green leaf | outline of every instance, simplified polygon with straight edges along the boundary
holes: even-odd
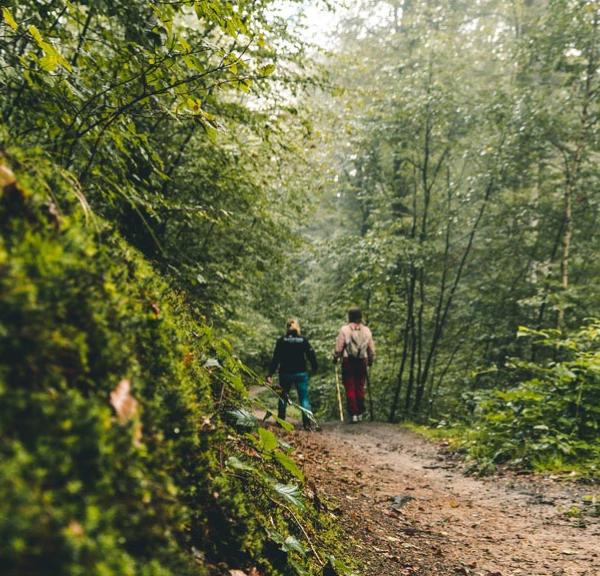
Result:
[[[275,417],[276,422],[281,425],[283,429],[289,432],[294,431],[294,426],[290,423],[276,416]]]
[[[305,557],[307,550],[295,537],[290,535],[284,541],[282,549],[286,551],[294,551],[299,553]]]
[[[40,33],[36,26],[32,25],[28,25],[28,30],[40,48],[44,49],[44,46],[46,43]]]
[[[249,93],[253,85],[252,79],[246,78],[244,78],[237,82],[237,86],[242,92]]]
[[[206,133],[211,143],[216,143],[218,135],[218,132],[216,128],[209,124],[205,123],[203,125]]]
[[[254,472],[257,470],[252,466],[245,463],[235,456],[232,456],[227,459],[226,464],[227,467],[237,470],[252,472]]]
[[[4,7],[2,10],[3,17],[5,21],[14,31],[18,31],[18,25],[8,8]]]
[[[290,535],[286,537],[279,533],[274,531],[270,531],[269,536],[275,543],[279,544],[280,550],[287,552],[296,552],[304,556],[307,554],[307,550],[294,536]]]
[[[277,448],[278,442],[277,438],[271,431],[264,428],[259,428],[258,432],[260,440],[260,447],[263,451],[270,452]]]
[[[286,537],[279,533],[275,531],[269,531],[269,538],[279,545],[279,549],[287,553],[292,552],[296,552],[304,556],[306,555],[308,551],[294,536],[290,535]]]
[[[38,45],[44,53],[44,55],[39,61],[41,67],[48,72],[53,72],[59,65],[71,72],[72,68],[69,62],[49,43],[45,41],[36,26],[30,25],[28,30]]]
[[[278,483],[273,486],[273,488],[277,495],[281,497],[286,503],[290,504],[299,509],[304,509],[304,504],[301,498],[301,494],[300,490],[298,486],[294,484],[284,484]]]
[[[301,481],[304,482],[304,475],[303,473],[292,459],[286,454],[280,451],[275,452],[275,457],[280,464],[288,471]]]
[[[257,418],[246,410],[241,408],[227,412],[233,419],[235,427],[246,430],[255,430],[258,426],[258,422]]]
[[[270,64],[259,68],[258,73],[262,76],[269,76],[273,74],[276,69],[276,65],[274,64]]]

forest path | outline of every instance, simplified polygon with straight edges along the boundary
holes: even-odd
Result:
[[[361,576],[443,576],[447,575],[502,576],[600,576],[600,519],[590,516],[570,517],[564,513],[574,506],[583,510],[582,498],[598,488],[528,476],[497,476],[480,479],[465,476],[458,463],[445,454],[442,447],[397,426],[375,423],[348,424],[324,424],[322,433],[293,432],[290,437],[296,448],[296,457],[303,465],[309,485],[330,512],[338,517],[348,537],[348,553],[356,559]]]

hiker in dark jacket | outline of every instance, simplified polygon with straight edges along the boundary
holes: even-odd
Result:
[[[282,389],[282,394],[278,406],[278,417],[284,421],[286,414],[286,409],[290,390],[294,385],[297,389],[300,406],[304,409],[302,413],[303,424],[305,429],[310,429],[310,417],[304,410],[311,412],[311,407],[308,394],[309,376],[306,366],[306,360],[310,362],[313,375],[317,370],[317,364],[316,355],[308,340],[301,335],[299,323],[294,318],[287,321],[287,329],[286,334],[277,340],[267,377],[267,382],[272,384],[272,376],[279,366],[279,384]]]
[[[342,361],[342,378],[346,393],[349,416],[349,422],[354,423],[361,421],[365,410],[365,383],[367,375],[367,368],[372,365],[375,357],[375,349],[372,334],[369,328],[362,323],[362,313],[359,308],[353,307],[348,312],[348,323],[341,327],[336,340],[333,359],[335,364],[341,357]]]

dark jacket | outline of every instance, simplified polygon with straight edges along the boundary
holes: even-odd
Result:
[[[274,351],[268,374],[270,376],[274,374],[279,365],[279,373],[297,373],[306,371],[306,359],[308,359],[311,365],[312,372],[315,373],[317,369],[317,360],[314,350],[306,338],[293,332],[277,339]]]

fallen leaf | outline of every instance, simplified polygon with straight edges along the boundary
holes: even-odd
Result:
[[[16,183],[16,178],[14,174],[11,169],[4,165],[0,165],[0,187],[3,188],[12,185]]]
[[[110,402],[116,413],[120,425],[125,425],[137,415],[138,411],[138,402],[131,394],[131,382],[127,379],[122,379],[110,395]],[[142,431],[141,423],[139,420],[134,423],[133,431],[134,441],[134,445],[138,447],[141,445]]]
[[[216,427],[209,416],[206,416],[202,418],[201,426],[201,430],[206,431],[212,431],[216,429]]]
[[[84,535],[84,529],[82,525],[78,522],[74,520],[71,520],[67,528],[67,530],[68,534],[72,537],[80,537]]]
[[[131,382],[127,379],[122,379],[110,395],[110,402],[116,413],[120,424],[125,424],[136,415],[138,408],[138,402],[131,394]]]

